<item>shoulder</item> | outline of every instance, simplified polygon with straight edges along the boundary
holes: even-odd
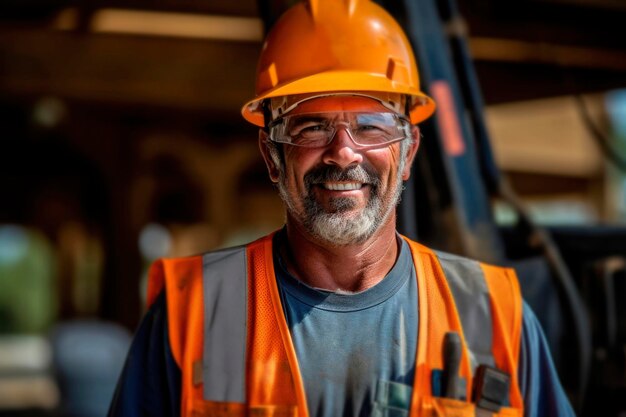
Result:
[[[499,267],[459,255],[431,248],[408,238],[404,236],[401,236],[408,244],[412,252],[416,255],[421,255],[421,257],[429,257],[436,261],[449,263],[450,264],[470,266],[475,266],[484,265],[499,268],[506,269],[508,268]]]
[[[202,264],[203,255],[195,255],[195,256],[172,258],[161,258],[152,263],[148,275],[148,285],[147,304],[149,308],[156,300],[158,296],[168,287],[178,287],[191,281],[201,278]]]
[[[169,287],[181,289],[202,280],[205,268],[213,268],[227,262],[235,257],[241,257],[245,256],[246,246],[239,247],[222,249],[192,256],[171,258],[162,258],[157,260],[151,265],[149,273],[148,296],[149,304],[151,304],[162,290]]]
[[[244,245],[211,251],[191,256],[158,259],[150,267],[148,279],[148,306],[152,305],[160,293],[165,289],[168,295],[174,291],[178,292],[201,285],[204,276],[210,276],[216,279],[229,275],[220,273],[240,270],[246,266],[247,253],[261,247],[271,247],[271,243],[274,232],[257,240]]]
[[[503,289],[503,286],[514,293],[521,296],[519,285],[515,271],[511,268],[492,264],[441,251],[434,251],[438,261],[446,274],[450,274],[453,276],[460,276],[466,279],[470,276],[485,282],[488,286],[494,290],[497,288]]]
[[[434,252],[439,260],[443,263],[468,267],[480,268],[483,274],[494,273],[507,276],[515,277],[515,271],[511,268],[505,266],[497,265],[481,261],[446,252],[435,250]]]
[[[502,313],[515,318],[513,322],[521,322],[521,292],[516,274],[513,269],[489,264],[465,257],[441,251],[431,249],[423,245],[405,238],[409,245],[417,262],[421,262],[427,265],[426,270],[434,274],[442,274],[455,297],[471,297],[477,294],[489,294],[493,302],[501,307]]]
[[[466,257],[451,253],[437,250],[432,250],[438,260],[442,263],[453,265],[459,265],[467,267],[479,267],[486,264],[482,262]]]
[[[459,255],[431,248],[408,238],[404,236],[401,236],[409,245],[413,252],[425,255],[431,255],[435,258],[441,260],[453,263],[469,265],[473,264],[477,264],[505,270],[509,270],[511,268],[494,265]]]

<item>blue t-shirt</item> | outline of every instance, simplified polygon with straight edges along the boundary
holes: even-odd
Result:
[[[306,394],[310,416],[358,416],[385,415],[404,416],[409,408],[415,371],[418,314],[417,301],[417,282],[408,244],[402,239],[402,250],[393,268],[379,284],[365,291],[354,294],[340,294],[311,288],[287,273],[276,250],[274,259],[282,303],[296,352]]]
[[[306,287],[284,272],[279,262],[275,262],[282,299],[303,378],[311,416],[403,416],[410,396],[417,336],[406,329],[417,328],[417,290],[414,270],[407,246],[404,242],[399,257],[392,271],[376,286],[361,293],[350,295],[334,294]],[[135,336],[109,412],[110,417],[151,417],[180,416],[181,372],[173,359],[168,335],[166,299],[162,292],[145,316]],[[569,417],[574,415],[554,368],[548,346],[538,321],[528,306],[524,303],[521,347],[518,379],[525,404],[525,417]],[[350,305],[352,296],[361,306],[361,310]]]

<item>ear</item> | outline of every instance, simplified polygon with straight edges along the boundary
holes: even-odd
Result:
[[[267,168],[270,180],[274,183],[277,183],[279,180],[279,176],[280,172],[273,159],[270,154],[270,151],[268,147],[268,139],[267,134],[262,128],[259,131],[259,140],[258,138],[259,147]]]
[[[409,179],[412,165],[418,150],[420,143],[420,131],[418,126],[414,125],[411,130],[413,140],[409,147],[406,157],[406,163],[404,169],[402,173],[402,177],[403,181],[407,181]]]

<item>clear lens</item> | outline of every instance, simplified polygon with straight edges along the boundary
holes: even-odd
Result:
[[[340,113],[311,113],[291,115],[277,120],[270,125],[270,140],[281,143],[305,147],[320,147],[325,146],[331,142],[339,128],[345,128],[355,144],[364,147],[371,147],[384,145],[404,139],[410,135],[410,123],[405,119],[392,112],[344,112]]]

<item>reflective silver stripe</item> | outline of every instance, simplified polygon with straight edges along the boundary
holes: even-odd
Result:
[[[203,256],[204,333],[203,362],[203,396],[205,400],[244,403],[246,398],[245,387],[245,354],[247,331],[247,263],[245,246],[208,253]]]
[[[459,314],[465,339],[469,350],[473,372],[479,364],[495,366],[495,362],[492,353],[492,330],[491,307],[488,289],[483,272],[478,262],[443,252],[435,252],[438,258],[454,298],[457,310]]]

